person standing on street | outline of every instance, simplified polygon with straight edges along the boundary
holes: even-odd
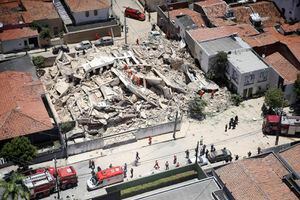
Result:
[[[259,146],[257,149],[258,154],[262,153],[261,152],[261,148]]]
[[[156,170],[160,168],[160,167],[157,160],[156,159],[154,167]]]
[[[139,154],[140,153],[136,152],[136,160],[138,161],[140,159]]]
[[[227,132],[228,125],[226,123],[225,128],[225,132]]]
[[[173,164],[175,165],[177,162],[177,157],[178,156],[174,155]]]
[[[167,160],[165,164],[166,170],[169,170],[169,164]]]
[[[149,140],[148,143],[150,146],[152,143],[152,137],[150,135],[148,139]]]
[[[186,154],[186,158],[189,159],[189,152],[188,148],[185,152]]]
[[[130,169],[131,177],[132,179],[133,177],[133,168]]]

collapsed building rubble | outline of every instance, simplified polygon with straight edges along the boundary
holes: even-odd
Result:
[[[187,113],[189,101],[197,94],[200,89],[209,90],[218,90],[213,100],[209,95],[202,97],[208,101],[207,112],[220,112],[229,105],[229,92],[210,81],[206,80],[203,74],[194,63],[188,52],[183,49],[178,41],[171,41],[161,37],[139,45],[133,45],[125,49],[120,46],[104,47],[98,49],[94,47],[82,55],[69,56],[64,53],[59,54],[53,66],[45,69],[45,73],[41,78],[45,86],[62,122],[76,121],[76,129],[67,134],[68,140],[75,140],[82,137],[91,139],[97,137],[109,136],[132,129],[142,128],[174,120],[176,111],[180,110],[183,114]]]

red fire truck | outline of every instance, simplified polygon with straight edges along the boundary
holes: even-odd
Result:
[[[102,170],[96,173],[96,175],[87,180],[87,188],[90,192],[90,190],[94,190],[102,187],[116,183],[121,182],[124,180],[124,172],[122,168],[123,167],[118,166],[117,167],[107,168],[109,169]]]
[[[264,134],[275,134],[279,131],[280,131],[280,135],[295,136],[300,136],[300,116],[281,116],[281,120],[279,115],[267,115],[264,120],[262,127],[262,130]]]
[[[65,189],[73,187],[77,185],[78,181],[77,175],[75,169],[71,166],[66,166],[68,167],[65,167],[57,168],[56,172],[54,167],[50,167],[47,169],[41,169],[35,170],[35,173],[28,176],[24,179],[23,180],[23,184],[29,189],[31,197],[31,199],[42,198],[40,197],[48,196],[56,190],[56,176],[57,176],[59,188],[64,190]]]

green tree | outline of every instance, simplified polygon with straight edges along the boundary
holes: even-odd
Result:
[[[204,116],[204,110],[207,105],[207,103],[202,99],[198,96],[195,96],[194,99],[190,100],[189,103],[189,108],[190,116],[193,118],[202,119]]]
[[[32,60],[33,64],[39,68],[44,64],[45,60],[46,59],[42,56],[34,56],[36,57],[32,57]]]
[[[231,95],[231,99],[232,103],[236,106],[239,106],[240,104],[243,100],[241,96],[237,94],[233,94]]]
[[[294,92],[296,93],[297,99],[300,99],[300,73],[298,74],[297,75],[297,79],[294,84]]]
[[[27,188],[21,184],[22,180],[24,177],[21,175],[17,173],[13,172],[11,176],[10,175],[10,180],[7,182],[3,180],[0,180],[0,187],[4,189],[2,196],[2,199],[5,200],[11,199],[16,200],[20,199],[18,198],[29,200],[30,198],[30,194]]]
[[[275,109],[273,108],[278,108],[286,106],[286,101],[284,100],[284,96],[283,91],[277,88],[271,88],[267,90],[265,95],[265,99],[264,101],[266,105],[270,108]]]
[[[39,36],[40,38],[45,40],[50,38],[51,37],[50,33],[50,29],[46,27],[42,27],[40,33],[39,31]]]
[[[1,151],[0,155],[7,160],[12,162],[20,167],[27,167],[36,155],[37,151],[36,147],[32,145],[28,138],[24,137],[18,137],[5,144],[1,150]]]
[[[208,77],[211,79],[223,79],[225,78],[225,74],[228,61],[228,57],[226,52],[223,51],[219,52],[214,59],[214,60],[212,64],[211,68],[208,72]]]

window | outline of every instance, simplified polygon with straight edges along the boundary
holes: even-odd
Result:
[[[253,84],[255,79],[255,75],[253,74],[245,76],[244,85],[244,86],[247,85]]]
[[[258,82],[262,82],[267,81],[267,77],[268,75],[267,71],[263,71],[262,73],[261,71],[259,77]]]
[[[233,68],[232,72],[232,76],[231,76],[234,81],[238,84],[238,80],[239,78],[237,73]]]
[[[89,11],[86,11],[85,13],[86,17],[89,17]]]
[[[97,16],[98,14],[98,10],[94,10],[94,16]]]

